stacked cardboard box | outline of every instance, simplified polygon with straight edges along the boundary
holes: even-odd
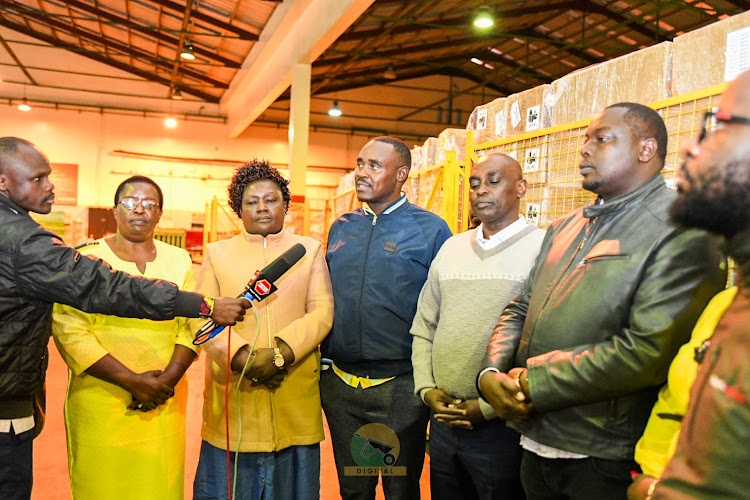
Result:
[[[423,146],[416,146],[411,149],[411,171],[413,172],[419,170],[423,167]]]
[[[489,103],[481,105],[475,108],[469,118],[466,129],[473,131],[475,144],[481,144],[505,138],[506,136],[506,98],[497,98]]]
[[[456,159],[459,161],[464,161],[466,157],[466,146],[467,130],[463,129],[446,129],[438,135],[438,148],[437,152],[436,163],[443,163],[446,159],[446,151],[456,151]]]
[[[674,65],[673,80],[674,95],[678,95],[719,84],[725,81],[725,74],[727,59],[727,42],[728,36],[736,37],[746,34],[737,32],[744,28],[750,27],[750,12],[745,12],[677,37],[673,40],[673,61]]]
[[[506,97],[505,130],[505,137],[509,137],[546,128],[550,126],[550,118],[549,111],[545,105],[545,99],[551,88],[551,85],[543,85]]]
[[[427,168],[435,165],[438,163],[437,160],[439,143],[438,138],[433,137],[429,137],[424,143],[422,147],[422,168]]]
[[[670,97],[671,93],[672,67],[672,45],[669,41],[576,71],[553,82],[545,100],[551,114],[551,126],[557,126],[593,117],[609,105],[619,102],[636,102],[646,104]]]

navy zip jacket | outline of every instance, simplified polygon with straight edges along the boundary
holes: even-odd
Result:
[[[361,377],[380,378],[392,377],[410,371],[412,338],[409,332],[415,314],[419,294],[427,278],[429,267],[441,246],[452,235],[446,222],[435,214],[412,204],[403,195],[400,200],[378,216],[360,208],[338,218],[330,227],[326,257],[330,271],[334,297],[334,321],[332,330],[321,346],[323,358],[331,359],[341,370]]]

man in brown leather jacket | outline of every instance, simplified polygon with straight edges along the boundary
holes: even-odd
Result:
[[[703,228],[725,236],[728,254],[734,258],[745,279],[738,284],[740,288],[732,304],[718,324],[691,391],[689,408],[683,421],[675,454],[668,464],[660,480],[647,496],[654,500],[678,500],[695,499],[708,500],[749,498],[750,492],[750,362],[750,292],[747,279],[750,274],[750,72],[745,72],[734,81],[723,94],[717,111],[706,113],[702,134],[684,150],[685,162],[678,177],[679,196],[671,211],[674,222],[685,226]],[[705,130],[713,120],[716,126],[710,130]]]
[[[27,499],[31,496],[32,476],[32,438],[41,431],[44,407],[44,381],[48,358],[47,345],[50,334],[52,306],[54,302],[64,303],[86,311],[122,316],[163,320],[177,316],[210,317],[217,323],[229,325],[241,320],[248,305],[248,300],[218,297],[214,299],[196,293],[180,291],[174,283],[134,277],[113,270],[102,261],[85,257],[63,243],[58,236],[47,231],[31,219],[28,212],[49,213],[54,201],[54,187],[49,178],[51,168],[46,156],[27,140],[4,136],[0,141],[0,499]]]
[[[688,337],[697,318],[711,297],[724,286],[726,273],[723,257],[704,231],[679,231],[668,222],[668,208],[677,194],[667,188],[660,174],[666,153],[667,135],[663,120],[655,111],[637,103],[618,103],[602,111],[587,128],[579,165],[583,187],[599,195],[594,203],[556,220],[548,230],[537,260],[519,296],[505,308],[489,342],[485,364],[479,378],[481,392],[498,413],[520,429],[524,451],[521,469],[522,482],[528,499],[625,499],[631,471],[636,468],[633,456],[635,444],[642,433],[659,387],[664,383],[670,361]]]

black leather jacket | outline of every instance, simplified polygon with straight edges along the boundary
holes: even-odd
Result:
[[[51,330],[51,315],[53,302],[61,302],[86,311],[132,317],[160,320],[170,319],[177,315],[197,316],[200,305],[201,295],[179,291],[173,283],[131,277],[125,273],[114,271],[102,261],[84,256],[64,244],[59,237],[41,227],[21,208],[4,196],[0,194],[0,419],[18,418],[32,415],[33,399],[41,394],[48,360],[47,345]]]
[[[584,207],[554,222],[548,230],[536,263],[519,296],[506,307],[489,342],[485,367],[494,366],[504,373],[516,366],[527,366],[531,399],[537,412],[517,429],[530,438],[550,447],[607,459],[632,459],[635,444],[643,431],[659,387],[665,382],[670,363],[680,346],[688,340],[693,326],[710,298],[726,285],[726,263],[716,244],[703,232],[678,230],[668,223],[668,209],[676,194],[667,188],[660,174],[634,191],[607,202]]]

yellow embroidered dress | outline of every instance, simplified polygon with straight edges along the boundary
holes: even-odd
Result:
[[[133,399],[128,392],[114,385],[87,375],[84,371],[108,353],[135,373],[164,369],[168,364],[177,343],[193,349],[192,336],[184,318],[162,321],[121,318],[99,314],[87,314],[65,305],[55,304],[53,318],[53,333],[57,347],[69,368],[69,381],[65,409],[69,469],[73,499],[83,500],[152,499],[167,500],[183,498],[185,454],[185,420],[187,396],[187,378],[183,377],[175,389],[175,395],[165,404],[150,412],[132,411],[126,409]],[[100,258],[116,269],[135,275],[168,280],[187,290],[194,287],[191,261],[185,250],[155,240],[157,252],[155,261],[147,263],[146,273],[140,273],[134,263],[120,260],[102,239],[80,250],[84,254]]]

